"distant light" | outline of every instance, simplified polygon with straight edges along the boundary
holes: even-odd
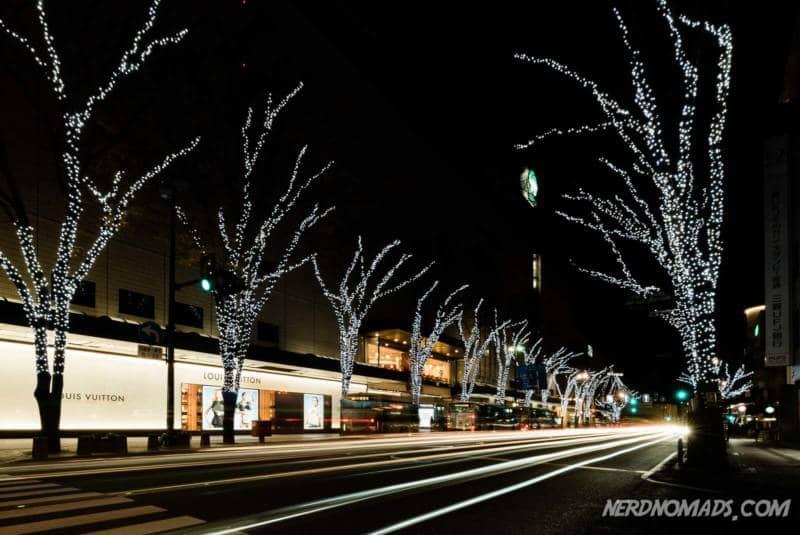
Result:
[[[200,281],[200,287],[202,291],[207,293],[211,291],[213,287],[212,281],[208,278],[201,278]]]
[[[676,390],[675,396],[678,401],[684,401],[688,399],[689,395],[689,393],[685,390],[681,389],[677,391]]]
[[[630,413],[633,414],[637,414],[638,410],[637,407],[633,406],[631,406],[630,409]]]
[[[740,404],[737,408],[737,409],[740,413],[744,413],[748,410],[747,409],[746,405],[742,404]]]
[[[520,176],[520,186],[521,192],[526,201],[533,207],[537,207],[537,197],[539,189],[537,176],[532,169],[525,168]]]
[[[754,331],[754,335],[756,338],[759,337],[760,331],[760,324],[757,323],[755,326]]]
[[[765,408],[765,413],[768,414],[772,414],[775,412],[775,408],[774,407],[770,405]]]
[[[646,393],[642,395],[642,401],[645,403],[649,403],[650,401],[650,395]]]
[[[733,424],[735,422],[736,418],[737,417],[733,414],[727,414],[726,417],[729,423]]]

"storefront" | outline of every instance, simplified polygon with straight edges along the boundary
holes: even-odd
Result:
[[[165,428],[167,366],[165,360],[140,357],[124,353],[130,348],[120,343],[121,353],[79,349],[73,346],[67,350],[61,426],[64,431],[97,430],[157,430]],[[234,426],[241,430],[249,429],[252,420],[266,418],[274,420],[276,432],[316,432],[339,428],[341,391],[339,380],[268,372],[252,369],[249,364],[264,366],[263,362],[245,362]],[[199,355],[206,363],[184,361],[175,363],[175,428],[193,431],[212,431],[221,429],[221,389],[224,379],[223,368],[210,364],[219,358],[213,355]],[[27,342],[0,340],[0,353],[3,357],[3,387],[0,391],[0,431],[33,431],[39,429],[39,415],[33,395],[35,384],[33,346]],[[351,392],[366,392],[366,384],[355,380],[351,385]]]

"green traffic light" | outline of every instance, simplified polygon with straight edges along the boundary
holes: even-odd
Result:
[[[633,414],[637,414],[638,410],[635,406],[631,406],[633,407],[630,407],[630,413]]]
[[[200,286],[201,290],[207,293],[211,291],[213,289],[213,285],[212,281],[208,278],[205,278],[205,277],[200,279]]]
[[[684,401],[688,399],[689,395],[687,391],[682,389],[678,390],[675,394],[676,399],[680,401]]]
[[[630,405],[634,407],[638,404],[638,399],[636,398],[632,398],[630,401]]]

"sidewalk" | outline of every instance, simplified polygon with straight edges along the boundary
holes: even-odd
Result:
[[[679,467],[674,459],[667,463],[651,477],[656,481],[678,486],[687,486],[714,494],[748,497],[757,496],[784,497],[796,497],[800,492],[800,450],[785,448],[778,448],[756,444],[752,438],[730,438],[728,451],[729,469],[720,471],[704,470],[700,468]]]
[[[128,449],[128,456],[149,454],[154,455],[165,453],[213,451],[213,449],[239,447],[251,447],[260,445],[257,437],[243,435],[236,437],[236,444],[224,444],[221,436],[212,436],[210,447],[200,447],[200,436],[192,436],[190,449],[174,448],[163,448],[154,452],[147,449],[147,437],[128,437],[127,443]],[[20,438],[18,439],[0,439],[0,465],[4,464],[31,461],[32,438]],[[341,436],[337,433],[320,433],[316,434],[278,434],[266,437],[263,445],[299,443],[340,440]],[[61,438],[62,452],[56,455],[50,455],[47,460],[72,459],[78,458],[76,454],[77,446],[77,438]],[[94,454],[86,457],[119,457],[119,454]],[[359,435],[349,436],[345,438],[355,439],[364,437]]]

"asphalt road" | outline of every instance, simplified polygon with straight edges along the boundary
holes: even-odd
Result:
[[[103,532],[143,534],[179,530],[189,533],[393,533],[603,533],[668,531],[671,527],[661,519],[604,518],[603,511],[608,499],[654,498],[703,496],[703,492],[650,482],[647,474],[675,450],[676,430],[657,427],[628,427],[611,429],[458,433],[435,433],[347,439],[310,443],[241,447],[197,453],[70,461],[0,467],[0,533],[76,533]]]

